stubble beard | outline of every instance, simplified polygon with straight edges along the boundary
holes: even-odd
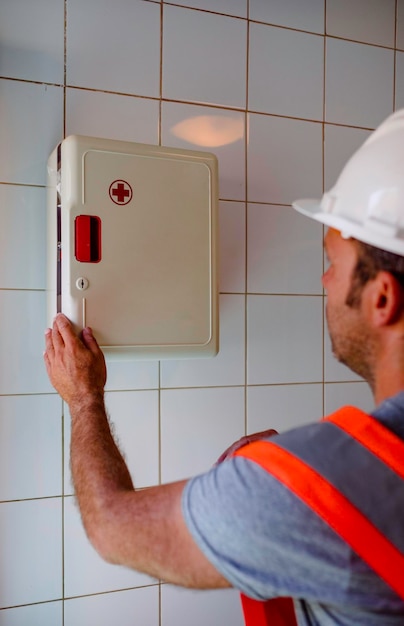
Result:
[[[326,313],[328,329],[331,341],[332,352],[336,359],[364,379],[370,386],[373,390],[374,376],[373,360],[374,348],[374,342],[357,311],[346,305],[344,305],[337,310],[330,312],[328,305],[326,308]]]

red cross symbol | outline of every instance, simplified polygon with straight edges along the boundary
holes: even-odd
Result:
[[[125,205],[129,203],[132,199],[133,193],[132,189],[129,183],[123,180],[116,180],[109,186],[109,194],[112,201],[116,204],[121,205]]]

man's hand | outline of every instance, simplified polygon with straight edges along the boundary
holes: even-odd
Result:
[[[69,320],[62,314],[58,314],[54,321],[53,328],[45,330],[45,337],[46,349],[44,353],[44,358],[47,371],[51,383],[65,401],[69,404],[82,401],[87,396],[91,398],[97,397],[102,399],[106,380],[106,368],[103,354],[89,328],[85,328],[82,332],[82,338],[77,337]]]

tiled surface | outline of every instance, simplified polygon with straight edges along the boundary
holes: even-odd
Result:
[[[158,101],[154,100],[94,91],[88,91],[80,89],[71,88],[66,91],[66,135],[76,134],[153,144],[158,144],[159,138],[158,130],[159,106]],[[93,115],[96,110],[98,115]]]
[[[353,154],[364,142],[370,134],[370,131],[366,130],[335,125],[330,125],[325,125],[324,156],[325,182],[325,189],[328,190],[335,184],[343,168],[348,160]]]
[[[147,626],[159,626],[159,590],[158,585],[137,589],[72,599],[65,602],[64,609],[64,626],[88,626],[93,623],[99,626],[109,626],[114,623],[120,626],[133,626],[138,623]]]
[[[243,20],[191,10],[185,10],[169,5],[164,5],[163,53],[163,97],[172,99],[238,107],[244,107],[246,102],[246,53],[247,23]]]
[[[219,194],[221,199],[234,200],[245,200],[245,151],[244,147],[245,127],[245,115],[239,112],[205,107],[163,102],[162,107],[162,144],[174,147],[182,147],[194,150],[205,150],[213,153],[218,157],[219,173]],[[184,131],[183,123],[187,124]]]
[[[374,410],[375,406],[370,388],[365,382],[357,382],[353,383],[343,383],[325,384],[325,416],[337,410],[345,405],[350,405],[355,406],[367,412],[371,412]]]
[[[394,51],[373,46],[336,39],[328,39],[326,51],[326,70],[325,111],[326,121],[368,128],[374,128],[379,124],[392,112],[393,100]],[[375,91],[375,84],[379,86]]]
[[[309,385],[299,384],[300,385],[260,386],[252,386],[247,389],[247,427],[248,433],[258,432],[272,428],[280,433],[305,424],[319,420],[322,416],[322,397],[323,391],[321,383]]]
[[[164,0],[166,4],[179,4],[182,6],[193,8],[230,15],[247,18],[247,0],[183,0],[179,1],[171,0]]]
[[[320,382],[322,378],[322,341],[319,331],[322,326],[322,297],[296,296],[248,296],[247,323],[247,384],[272,384],[306,382]],[[310,360],[306,357],[310,353]]]
[[[302,216],[290,207],[281,207],[273,205],[248,204],[248,265],[247,289],[249,293],[267,293],[322,294],[321,282],[323,249],[323,230],[321,225]]]
[[[240,202],[221,202],[219,208],[219,269],[220,273],[219,280],[219,288],[221,292],[244,293],[246,288],[246,213],[245,204]]]
[[[173,387],[200,387],[234,385],[243,385],[245,380],[244,364],[245,360],[244,332],[245,318],[245,298],[240,295],[224,295],[220,297],[219,306],[220,320],[219,354],[213,358],[171,361],[163,361],[161,365],[161,384],[162,388]]]
[[[396,42],[397,49],[404,50],[404,0],[398,0],[397,5],[397,21]]]
[[[322,161],[322,131],[321,124],[292,119],[255,114],[249,114],[248,166],[248,201],[267,202],[277,204],[289,204],[298,198],[305,197],[316,197],[321,193],[322,187],[321,165]]]
[[[150,585],[153,581],[149,577],[126,568],[109,564],[103,561],[98,555],[86,537],[81,521],[77,506],[73,497],[65,498],[64,513],[64,547],[65,551],[64,570],[64,592],[66,597],[71,597],[131,588],[141,586]]]
[[[53,496],[62,494],[62,403],[57,394],[40,396],[0,396],[0,501]]]
[[[117,0],[112,4],[106,0],[91,0],[83,3],[79,0],[69,0],[67,8],[67,83],[71,85],[155,97],[159,97],[160,65],[160,9],[158,4],[136,0],[128,3],[124,0]]]
[[[298,29],[320,33],[324,33],[324,0],[306,0],[302,3],[301,0],[272,0],[268,3],[261,0],[250,0],[250,19],[278,25],[293,29]]]
[[[157,389],[159,385],[159,365],[157,361],[119,361],[110,357],[106,359],[108,372],[106,389],[110,391],[125,390]]]
[[[324,42],[322,37],[314,35],[261,24],[252,23],[250,29],[249,82],[248,102],[249,110],[314,119],[322,119],[323,107]]]
[[[2,140],[0,146],[0,182],[10,182],[26,184],[42,185],[46,184],[46,167],[49,154],[61,139],[63,128],[63,91],[61,87],[50,86],[0,79],[0,103],[2,119],[7,120],[2,126]]]
[[[162,626],[202,626],[223,626],[223,616],[226,615],[226,623],[232,626],[243,626],[244,622],[240,608],[240,601],[239,594],[234,590],[197,591],[182,589],[165,584],[162,588],[162,611],[163,617]]]
[[[57,83],[63,83],[64,63],[64,5],[63,0],[56,0],[52,2],[48,0],[38,0],[34,3],[29,0],[21,0],[17,3],[12,0],[3,0],[0,6],[0,76],[21,79]]]
[[[162,482],[169,482],[186,478],[209,469],[225,449],[244,434],[244,388],[235,387],[234,388],[175,390],[162,391],[161,396],[162,422],[161,429],[162,463]]]
[[[0,563],[0,608],[13,607],[20,604],[26,604],[58,599],[62,596],[62,504],[61,499],[32,500],[6,503],[1,503],[0,528],[0,550],[2,557]]]
[[[396,81],[395,104],[396,109],[404,108],[404,52],[396,52]]]
[[[323,322],[321,227],[293,213],[289,205],[297,197],[318,197],[332,185],[347,158],[382,118],[395,107],[404,106],[404,0],[398,0],[396,85],[394,81],[394,52],[391,48],[392,1],[366,0],[327,1],[328,39],[324,40],[325,0],[187,0],[183,2],[64,0],[4,0],[0,7],[0,112],[3,123],[0,150],[0,475],[0,623],[9,626],[54,626],[117,622],[149,626],[242,624],[237,592],[197,593],[161,585],[145,576],[103,563],[86,539],[73,498],[68,466],[69,416],[47,380],[42,358],[45,317],[45,200],[46,164],[49,153],[65,134],[79,133],[214,152],[219,160],[220,230],[221,351],[215,359],[175,362],[108,361],[108,403],[119,441],[138,486],[181,478],[210,467],[225,447],[245,433],[273,426],[281,430],[310,421],[346,402],[371,409],[371,394],[363,382],[333,358]],[[64,504],[57,496],[65,488]],[[65,428],[62,441],[62,409]]]
[[[21,626],[25,625],[34,626],[42,626],[46,625],[59,626],[63,626],[63,603],[60,601],[56,602],[50,602],[7,609],[0,610],[0,623],[4,626]]]
[[[0,344],[2,348],[0,352],[0,395],[9,394],[45,393],[53,390],[48,380],[43,360],[44,340],[44,331],[46,323],[46,298],[44,292],[38,291],[0,290],[0,307],[2,323],[0,327]]]
[[[46,285],[46,266],[44,254],[38,255],[37,250],[45,250],[46,244],[46,193],[44,189],[11,185],[0,185],[0,221],[1,225],[0,234],[0,284],[3,288],[22,289],[44,289]]]
[[[339,37],[382,46],[394,47],[395,19],[395,0],[327,0],[327,17],[326,30],[327,34]]]

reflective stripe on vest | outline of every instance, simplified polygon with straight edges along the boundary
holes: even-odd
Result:
[[[255,462],[286,486],[315,512],[383,579],[404,599],[404,525],[396,522],[404,520],[404,442],[376,419],[353,407],[344,407],[318,424],[290,431],[273,441],[258,441],[247,445],[233,454]],[[270,605],[276,606],[276,600],[263,603],[242,599],[246,626],[282,625],[295,626],[295,618],[288,617],[281,621],[273,621],[270,615]],[[255,606],[253,615],[253,603],[268,605],[260,613]],[[363,489],[363,478],[371,489]]]

